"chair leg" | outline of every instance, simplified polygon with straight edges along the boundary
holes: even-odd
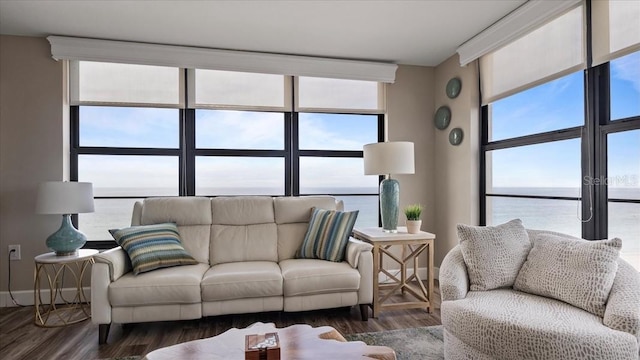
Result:
[[[362,321],[368,321],[369,313],[369,305],[367,304],[360,304],[360,308],[361,316]]]
[[[107,324],[99,324],[99,343],[100,345],[108,343],[107,342],[108,336],[111,324]]]

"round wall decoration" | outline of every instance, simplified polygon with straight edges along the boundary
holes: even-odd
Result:
[[[449,126],[451,119],[451,112],[449,107],[447,106],[442,106],[437,109],[437,110],[434,117],[434,123],[436,128],[441,130],[445,129]]]
[[[462,142],[463,138],[463,130],[460,128],[455,128],[450,131],[449,136],[449,141],[451,145],[455,145],[456,146],[460,144]]]
[[[453,99],[457,97],[460,93],[462,85],[461,79],[456,77],[449,80],[446,86],[446,95],[451,99]]]

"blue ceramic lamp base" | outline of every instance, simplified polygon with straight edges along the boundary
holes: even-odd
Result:
[[[71,216],[68,214],[64,214],[60,228],[46,239],[46,244],[49,249],[55,252],[57,256],[68,256],[77,254],[77,250],[86,244],[87,239],[85,235],[74,227],[71,220]]]
[[[380,207],[383,231],[396,234],[397,230],[399,211],[399,181],[389,178],[383,180],[380,184]]]

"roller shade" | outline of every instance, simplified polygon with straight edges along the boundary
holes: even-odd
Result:
[[[618,0],[601,0],[592,2],[593,46],[593,66],[598,65],[633,52],[640,50],[640,1]]]
[[[543,25],[524,36],[495,51],[480,57],[480,64],[482,100],[483,105],[487,104],[515,93],[573,72],[585,68],[584,42],[584,6],[578,6]]]

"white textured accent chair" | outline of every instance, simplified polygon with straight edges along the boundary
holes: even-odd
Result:
[[[603,316],[599,316],[563,301],[515,290],[511,286],[484,291],[471,291],[469,273],[463,254],[462,245],[457,245],[445,257],[440,268],[439,282],[442,299],[441,316],[444,329],[445,358],[449,360],[464,359],[490,359],[601,360],[640,360],[640,275],[631,265],[621,259],[617,259],[617,271],[605,305]],[[542,233],[570,237],[562,234],[545,231],[526,230],[532,242]]]
[[[135,204],[131,225],[145,225],[171,222],[177,224],[183,247],[199,263],[159,269],[134,276],[128,254],[120,247],[106,251],[96,256],[92,272],[91,295],[92,321],[99,326],[99,343],[106,343],[111,323],[128,323],[196,319],[207,316],[274,311],[302,311],[359,305],[363,320],[367,320],[369,306],[372,302],[373,270],[372,246],[352,238],[348,242],[343,263],[314,259],[296,259],[295,255],[305,236],[313,207],[330,210],[341,210],[342,203],[329,196],[303,197],[260,197],[241,196],[209,198],[190,197],[150,198]]]

